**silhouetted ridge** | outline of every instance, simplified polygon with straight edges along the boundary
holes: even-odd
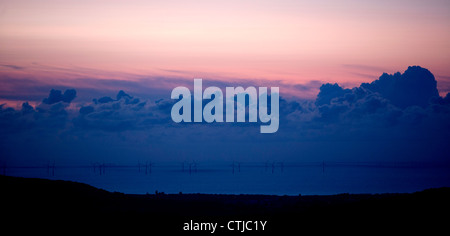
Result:
[[[275,234],[296,232],[306,230],[321,230],[323,226],[335,233],[342,230],[346,232],[363,229],[386,231],[399,230],[403,232],[414,229],[420,225],[429,227],[426,222],[432,221],[434,228],[446,228],[448,224],[445,217],[450,209],[448,201],[450,194],[450,188],[431,189],[410,194],[345,194],[314,196],[233,195],[199,194],[158,194],[136,195],[106,192],[87,185],[68,181],[59,181],[0,176],[0,185],[2,189],[2,214],[8,217],[4,221],[4,231],[16,223],[23,225],[36,224],[47,229],[63,225],[69,229],[75,228],[88,230],[115,231],[119,228],[128,232],[137,229],[141,230],[149,228],[151,232],[164,230],[165,232],[190,233],[182,230],[183,223],[192,220],[199,222],[212,221],[226,226],[229,220],[268,220],[267,232],[255,231],[259,236],[263,233]]]

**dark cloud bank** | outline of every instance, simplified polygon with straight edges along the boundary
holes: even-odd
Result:
[[[248,123],[176,124],[171,120],[170,110],[175,101],[164,99],[154,101],[135,97],[121,90],[116,97],[100,97],[78,105],[70,103],[76,98],[76,89],[51,90],[49,96],[43,99],[41,104],[34,108],[25,102],[20,110],[0,106],[0,131],[2,161],[15,164],[34,164],[47,160],[69,163],[88,163],[99,161],[118,163],[135,163],[139,160],[168,161],[203,160],[250,161],[361,161],[376,161],[449,163],[450,144],[450,95],[439,97],[436,81],[431,71],[417,66],[408,68],[404,73],[384,74],[377,80],[351,89],[342,88],[337,84],[323,84],[315,101],[304,101],[280,99],[280,128],[275,134],[259,134],[260,124]]]

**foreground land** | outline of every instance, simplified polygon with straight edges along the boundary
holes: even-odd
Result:
[[[70,231],[74,229],[107,232],[122,230],[126,232],[143,232],[151,236],[157,232],[176,232],[181,235],[186,233],[211,234],[211,231],[183,231],[183,225],[187,222],[216,222],[220,225],[226,226],[229,221],[268,221],[264,231],[245,231],[244,234],[276,234],[283,232],[302,234],[306,232],[357,232],[364,228],[362,233],[395,231],[402,232],[419,230],[446,230],[450,217],[450,188],[431,189],[409,194],[344,194],[321,196],[281,196],[259,195],[221,195],[199,194],[158,194],[134,195],[108,192],[88,185],[75,182],[0,176],[0,180],[2,215],[7,217],[2,222],[2,229],[11,228],[16,231],[26,230],[39,231],[52,231],[60,227]],[[225,228],[214,232],[240,234],[238,230],[230,231]]]

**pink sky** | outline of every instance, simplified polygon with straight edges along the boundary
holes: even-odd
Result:
[[[131,80],[147,76],[161,76],[185,78],[244,79],[274,80],[289,84],[307,84],[311,81],[336,82],[346,86],[356,86],[363,82],[369,82],[377,78],[384,72],[403,72],[409,65],[419,65],[428,69],[436,76],[441,95],[450,89],[450,2],[446,0],[416,1],[393,1],[381,0],[372,2],[351,0],[343,1],[303,1],[291,0],[269,1],[214,1],[210,0],[200,1],[169,0],[161,1],[90,1],[54,0],[28,1],[15,0],[0,2],[0,79],[6,75],[47,80],[79,78],[106,78]]]

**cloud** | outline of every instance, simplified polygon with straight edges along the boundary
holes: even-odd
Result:
[[[431,98],[440,96],[437,89],[437,83],[432,73],[427,69],[416,66],[409,67],[402,75],[398,72],[392,75],[385,73],[378,79],[369,84],[370,83],[364,83],[360,86],[372,91],[379,93],[384,97],[390,100],[396,106],[403,108],[414,105],[424,107],[428,105]]]
[[[324,148],[334,143],[339,143],[349,149],[341,152],[347,153],[344,158],[349,158],[354,160],[366,158],[359,153],[353,153],[366,142],[371,143],[371,147],[366,145],[367,151],[376,152],[380,151],[368,149],[375,147],[385,151],[384,157],[375,155],[375,159],[392,159],[396,160],[404,158],[414,160],[447,160],[445,153],[449,151],[445,143],[450,141],[450,97],[448,93],[444,98],[438,95],[434,78],[426,69],[415,67],[409,67],[403,74],[399,73],[392,75],[384,74],[374,82],[350,89],[343,88],[337,84],[325,84],[321,86],[320,91],[315,101],[311,103],[304,102],[298,107],[289,108],[293,102],[279,103],[283,110],[280,125],[280,136],[286,136],[285,140],[296,140],[309,143],[313,142]],[[395,154],[402,150],[404,154],[395,156]],[[308,155],[318,155],[316,152]],[[430,150],[431,145],[435,148]]]
[[[74,89],[69,89],[64,92],[64,94],[59,90],[52,89],[47,99],[46,97],[42,102],[46,104],[52,104],[57,103],[62,101],[63,102],[70,103],[76,96],[76,90]]]
[[[5,64],[1,65],[1,66],[17,70],[21,70],[25,69],[25,67],[13,65]]]
[[[327,123],[327,125],[335,124],[339,127],[345,127],[345,124],[351,124],[353,129],[360,123],[364,123],[367,127],[378,127],[383,124],[385,128],[396,124],[417,121],[412,123],[417,124],[418,121],[426,117],[434,115],[434,111],[426,110],[431,106],[434,100],[434,107],[438,103],[442,106],[445,104],[444,99],[439,96],[434,77],[428,70],[417,66],[413,66],[408,68],[403,74],[399,73],[392,75],[384,73],[379,79],[369,83],[363,83],[360,87],[356,87],[352,89],[345,89],[336,84],[325,84],[321,86],[320,91],[315,101],[317,111],[315,120]],[[444,108],[435,108],[436,110]]]
[[[435,77],[439,78],[439,81],[437,86],[441,96],[445,96],[446,94],[450,92],[450,76],[444,76],[440,75]]]
[[[155,102],[151,102],[150,100],[143,100],[133,97],[121,90],[120,90],[115,99],[108,97],[104,97],[97,99],[93,99],[92,103],[83,105],[79,110],[79,116],[75,117],[73,122],[76,128],[80,128],[90,130],[100,130],[112,132],[119,132],[129,130],[145,129],[146,130],[153,126],[164,122],[167,123],[170,119],[170,110],[166,110],[172,108],[173,102],[167,102],[164,100],[159,100]]]
[[[409,106],[416,106],[425,107],[429,105],[430,99],[435,97],[439,97],[436,80],[431,72],[418,66],[409,67],[403,74],[398,72],[392,75],[385,73],[378,79],[370,83],[363,83],[359,88],[365,89],[363,93],[377,93],[382,97],[389,100],[394,105],[400,108],[405,108]],[[353,96],[357,95],[355,92],[349,89],[344,89],[337,84],[325,84],[321,86],[316,102],[318,106],[330,103],[334,98],[341,98],[345,96]],[[364,90],[355,90],[361,92]]]
[[[90,73],[103,75],[98,78],[82,74],[77,77],[74,75],[68,78],[63,76],[55,78],[43,78],[38,72],[35,78],[28,76],[8,74],[0,72],[0,98],[6,100],[23,102],[24,101],[41,102],[43,97],[48,95],[48,91],[52,89],[64,91],[72,88],[76,88],[77,96],[76,103],[90,102],[94,97],[98,99],[109,96],[112,100],[119,90],[126,91],[136,97],[153,100],[164,99],[170,99],[170,93],[175,87],[182,86],[193,89],[193,81],[192,77],[188,78],[139,75],[133,75],[125,74],[121,77],[105,75],[95,70]],[[203,78],[203,87],[216,86],[220,88],[241,86],[245,88],[249,86],[254,86],[279,87],[285,96],[297,99],[313,99],[316,95],[322,82],[315,80],[300,84],[293,85],[278,81],[256,79],[254,80],[238,78],[229,79]],[[76,70],[71,70],[74,74]]]
[[[373,80],[374,78],[375,80],[377,76],[372,74],[363,73],[359,72],[348,72],[351,74],[361,78]]]
[[[320,88],[320,90],[315,102],[318,106],[326,104],[330,104],[331,100],[335,98],[342,97],[342,96],[347,93],[351,93],[349,89],[344,89],[337,84],[338,83],[333,84],[327,83],[328,84],[323,84]]]
[[[347,70],[349,74],[362,78],[365,80],[369,79],[372,80],[377,78],[377,76],[380,72],[384,72],[388,70],[387,69],[382,67],[368,65],[358,64],[343,64],[342,67],[343,67]]]
[[[307,92],[313,89],[319,88],[322,84],[322,82],[317,80],[312,80],[305,84],[299,84],[293,85],[294,88],[301,92]]]
[[[441,98],[437,92],[435,77],[427,70],[419,67],[409,67],[404,73],[384,74],[377,80],[352,88],[344,88],[337,84],[322,84],[315,100],[302,100],[280,97],[280,126],[278,132],[270,135],[259,134],[259,124],[249,123],[201,123],[177,124],[172,121],[170,115],[171,108],[176,101],[164,98],[154,100],[143,98],[125,90],[118,90],[115,96],[99,96],[90,101],[72,102],[79,92],[68,88],[63,94],[61,90],[51,90],[47,97],[36,108],[25,102],[21,108],[15,109],[0,105],[0,137],[3,141],[0,147],[13,156],[14,147],[18,148],[25,137],[33,146],[34,153],[42,155],[50,150],[67,153],[62,147],[69,148],[74,159],[87,146],[92,154],[87,158],[96,158],[106,151],[117,160],[145,158],[149,155],[158,160],[189,158],[187,159],[210,158],[201,153],[221,153],[221,157],[214,158],[245,160],[270,160],[276,158],[290,161],[313,160],[403,160],[433,160],[448,161],[450,134],[450,95]],[[293,86],[299,92],[318,86],[318,82]],[[205,83],[205,87],[218,84],[212,83]],[[24,151],[23,158],[31,154]],[[225,82],[218,87],[226,86]],[[176,154],[177,149],[181,154]]]

